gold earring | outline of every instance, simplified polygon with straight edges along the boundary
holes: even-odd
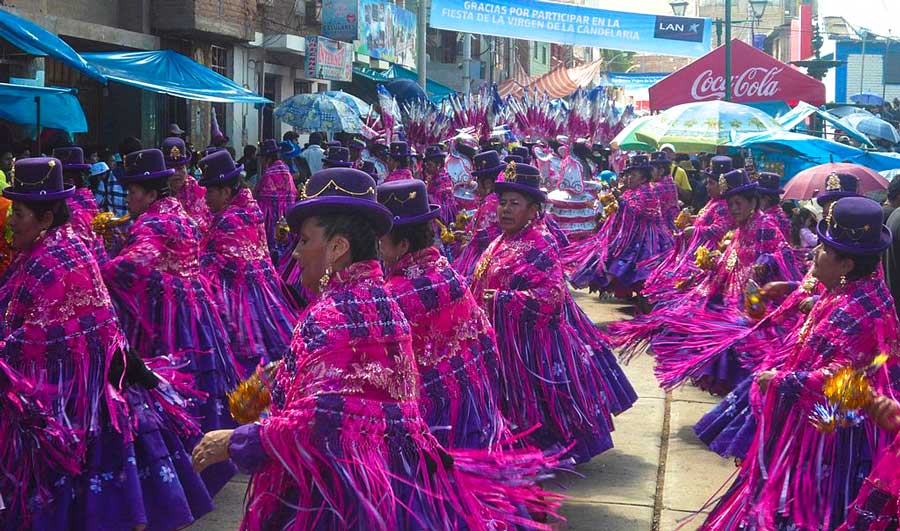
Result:
[[[845,287],[847,283],[847,279],[845,275],[842,275],[840,278],[840,285],[841,287]]]
[[[324,291],[331,279],[332,270],[331,265],[327,266],[323,275],[320,279],[319,284],[319,290],[320,292]]]

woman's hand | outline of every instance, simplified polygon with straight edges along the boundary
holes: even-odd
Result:
[[[812,309],[814,305],[814,297],[808,297],[801,302],[798,308],[801,312],[808,315]]]
[[[791,283],[782,281],[776,281],[774,282],[770,282],[764,285],[761,291],[761,295],[768,300],[772,300],[783,297],[791,291],[792,291],[792,287]]]
[[[192,453],[192,461],[194,469],[198,474],[211,465],[229,460],[229,447],[231,436],[234,430],[215,430],[205,434],[200,442],[194,449]]]
[[[694,226],[690,226],[685,228],[682,232],[685,238],[689,239],[692,238],[694,231],[695,233],[695,228]]]
[[[865,410],[875,423],[881,428],[892,433],[900,430],[900,403],[894,400],[884,396],[876,396]]]
[[[761,393],[765,394],[769,384],[773,377],[774,378],[778,371],[773,370],[769,370],[761,373],[756,376],[756,381]]]

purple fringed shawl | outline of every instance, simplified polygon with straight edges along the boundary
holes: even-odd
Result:
[[[206,188],[200,185],[193,176],[187,175],[183,186],[179,191],[174,194],[181,204],[187,214],[196,223],[201,235],[206,233],[209,228],[212,216],[205,199]]]
[[[607,373],[605,354],[609,354],[599,334],[584,336],[588,330],[578,313],[571,310],[574,305],[564,279],[556,248],[538,219],[513,236],[501,235],[486,250],[475,271],[472,288],[476,300],[483,302],[495,328],[500,355],[500,409],[516,431],[538,425],[542,427],[528,440],[539,448],[572,447],[575,460],[585,461],[613,446],[610,436],[612,429],[611,411],[620,393],[611,387],[612,376]],[[484,302],[486,290],[496,290],[490,301]]]
[[[474,271],[476,265],[482,254],[492,241],[500,235],[501,231],[498,222],[497,212],[499,201],[497,194],[491,193],[483,199],[471,221],[471,228],[467,228],[468,233],[473,234],[472,238],[455,259],[452,266],[465,278],[469,279]]]
[[[791,241],[791,221],[788,217],[779,203],[775,204],[764,212],[764,213],[772,218],[781,231],[787,241]]]
[[[320,296],[301,316],[291,347],[276,378],[271,415],[260,422],[259,436],[268,459],[252,477],[242,529],[272,528],[299,530],[322,529],[486,529],[490,524],[542,527],[517,513],[519,509],[554,511],[557,501],[533,485],[531,477],[538,469],[525,470],[524,461],[507,467],[488,461],[484,453],[474,450],[445,452],[433,438],[418,409],[419,379],[408,324],[395,300],[384,290],[380,264],[374,260],[356,263],[335,275]]]
[[[487,448],[497,443],[502,421],[495,401],[497,365],[496,342],[493,329],[469,291],[463,278],[454,271],[435,247],[404,255],[392,269],[385,285],[396,300],[410,324],[413,348],[422,382],[419,401],[423,416],[442,445],[451,448]]]
[[[94,255],[99,264],[103,264],[108,259],[103,238],[93,230],[92,222],[99,212],[93,193],[87,188],[77,188],[73,196],[66,200],[70,211],[70,223],[76,235],[81,238],[85,245]]]
[[[702,530],[737,529],[740,524],[749,530],[792,529],[808,531],[834,528],[844,521],[847,508],[859,491],[873,456],[886,447],[889,441],[867,417],[857,426],[839,428],[829,433],[821,433],[808,421],[814,406],[825,403],[821,388],[831,372],[842,367],[866,368],[881,352],[896,356],[900,332],[892,299],[882,279],[875,274],[822,294],[800,328],[797,341],[763,395],[754,383],[750,396],[759,420],[754,440],[737,478],[707,519]],[[868,379],[876,393],[891,395],[889,372],[895,358]]]
[[[439,218],[442,223],[449,228],[451,224],[455,223],[457,214],[459,210],[456,199],[453,193],[453,184],[447,171],[442,168],[437,175],[431,176],[426,176],[425,180],[427,187],[427,192],[429,200],[432,204],[438,204],[441,208]]]
[[[710,200],[699,212],[693,224],[693,230],[688,238],[683,232],[676,237],[675,244],[665,255],[660,263],[647,279],[641,293],[653,303],[663,303],[679,295],[675,286],[700,272],[695,263],[695,253],[697,249],[704,246],[711,250],[715,249],[726,232],[732,228],[733,222],[724,198]]]
[[[279,247],[276,237],[276,230],[280,219],[285,216],[289,208],[297,201],[298,193],[291,173],[284,161],[278,160],[267,167],[257,184],[253,194],[262,210],[268,248],[272,251]],[[280,254],[272,258],[276,261],[280,258]],[[291,249],[281,252],[290,254]]]
[[[890,529],[895,529],[900,519],[900,505],[898,501],[900,497],[900,435],[898,435],[892,444],[878,456],[875,467],[863,485],[858,496],[849,508],[847,520],[837,531],[886,531]]]
[[[209,231],[201,244],[200,265],[209,282],[222,316],[222,321],[228,327],[232,351],[247,373],[252,373],[260,362],[266,363],[280,359],[289,347],[292,331],[296,321],[296,310],[285,295],[283,284],[273,267],[266,243],[262,214],[249,189],[241,189],[225,209],[215,217]]]

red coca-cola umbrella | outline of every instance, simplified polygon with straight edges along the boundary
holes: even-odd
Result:
[[[831,174],[842,173],[854,175],[859,179],[860,193],[864,195],[873,192],[887,189],[889,182],[877,172],[864,166],[848,163],[829,163],[812,167],[802,171],[796,175],[785,185],[783,199],[805,200],[814,198],[817,194],[826,190],[826,181]]]

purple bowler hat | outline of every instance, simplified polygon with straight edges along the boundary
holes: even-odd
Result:
[[[440,205],[429,204],[425,182],[417,179],[404,179],[383,184],[377,187],[377,200],[393,214],[393,226],[427,222],[438,216],[440,212]]]
[[[670,166],[672,161],[668,158],[668,154],[664,151],[660,151],[650,154],[650,161],[652,165],[656,165],[663,166],[667,168]]]
[[[119,178],[120,182],[124,185],[162,178],[167,178],[174,174],[174,170],[166,167],[164,157],[162,151],[158,149],[144,149],[127,154],[124,159],[125,172]]]
[[[733,160],[727,156],[715,156],[710,159],[710,167],[702,172],[707,175],[707,178],[712,178],[717,179],[722,175],[731,172],[733,169]]]
[[[328,149],[326,158],[322,160],[325,168],[344,167],[351,167],[352,163],[349,160],[350,153],[348,148],[337,146],[338,147],[332,146]]]
[[[55,158],[61,162],[63,171],[84,171],[90,169],[91,164],[85,163],[82,147],[72,146],[70,147],[63,147],[55,148],[52,153],[52,157]]]
[[[362,161],[360,166],[358,169],[369,175],[373,180],[377,181],[377,169],[372,161],[368,160],[364,160],[366,161]]]
[[[841,252],[854,255],[868,255],[879,254],[891,246],[892,238],[890,230],[882,224],[883,220],[883,207],[873,200],[863,197],[845,197],[837,200],[834,205],[829,219],[820,221],[817,226],[819,241]]]
[[[362,171],[350,168],[329,168],[314,173],[305,184],[301,200],[288,211],[286,217],[292,232],[298,232],[303,221],[310,217],[325,214],[341,214],[358,215],[369,221],[377,236],[383,236],[391,230],[393,217],[390,211],[376,200],[376,185],[372,177]]]
[[[846,197],[850,197],[859,196],[859,179],[854,175],[846,173],[832,173],[826,177],[825,182],[824,191],[815,196],[816,201],[820,206],[824,206],[824,203]]]
[[[651,167],[651,163],[649,157],[645,155],[640,154],[630,157],[622,173],[625,173],[631,170],[636,169],[648,169]]]
[[[398,141],[396,142],[391,142],[389,150],[389,155],[394,158],[406,158],[411,156],[409,145],[405,142]]]
[[[760,172],[757,179],[757,183],[759,191],[762,194],[770,195],[780,197],[784,192],[780,185],[781,185],[781,176],[775,173],[767,172]]]
[[[373,142],[369,152],[376,157],[386,157],[389,151],[389,147],[385,144],[381,142]]]
[[[512,147],[511,154],[522,158],[522,162],[530,164],[531,160],[531,152],[528,147],[520,146]]]
[[[477,178],[488,177],[494,177],[508,165],[501,160],[497,151],[493,150],[488,150],[476,155],[473,160],[473,166],[472,175]]]
[[[434,144],[426,147],[423,153],[424,160],[438,160],[442,162],[446,159],[447,153],[440,144]]]
[[[266,139],[258,143],[258,151],[259,155],[270,155],[278,153],[280,149],[277,142],[273,139]]]
[[[736,169],[721,175],[718,179],[721,195],[727,198],[745,191],[758,189],[758,184],[750,180],[748,173],[743,169]]]
[[[62,172],[63,165],[58,159],[45,157],[23,159],[16,161],[10,175],[10,185],[3,190],[3,196],[14,201],[33,201],[38,202],[53,201],[67,198],[73,195],[75,186],[65,187]]]
[[[183,139],[179,137],[168,137],[164,139],[161,148],[165,159],[166,168],[175,168],[185,166],[191,161],[191,153],[188,152],[186,145]]]
[[[535,167],[530,165],[518,163],[511,163],[506,166],[506,170],[503,173],[503,181],[496,182],[494,186],[494,192],[498,194],[509,191],[521,193],[531,197],[540,202],[544,202],[547,198],[547,194],[540,189],[540,184],[541,176],[539,170]]]
[[[244,168],[243,165],[236,165],[230,154],[227,150],[220,150],[209,155],[203,158],[199,161],[199,167],[202,173],[200,184],[204,186],[214,185],[231,180],[240,175]]]
[[[508,155],[502,160],[507,164],[511,162],[514,163],[524,163],[523,159],[521,156],[512,154],[513,155]]]

